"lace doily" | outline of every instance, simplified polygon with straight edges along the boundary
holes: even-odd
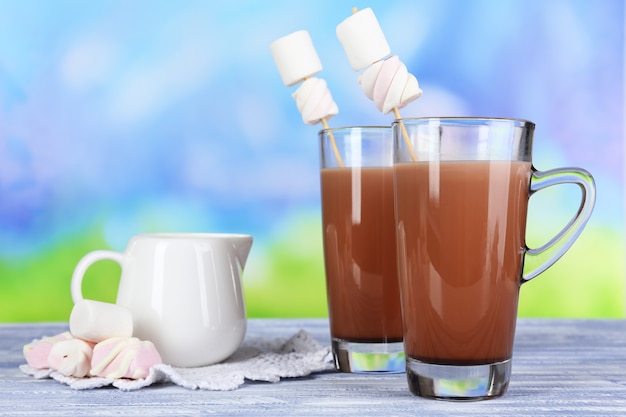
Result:
[[[307,331],[301,330],[287,340],[280,338],[276,339],[256,338],[246,339],[235,353],[225,361],[218,364],[193,368],[178,368],[163,364],[153,366],[145,379],[136,380],[93,377],[80,378],[68,377],[49,369],[36,369],[24,364],[19,367],[23,372],[38,379],[51,378],[65,384],[74,389],[83,390],[109,386],[113,386],[125,391],[136,390],[153,384],[170,382],[191,389],[216,390],[234,390],[244,384],[245,380],[275,382],[283,378],[301,377],[317,372],[328,371],[334,369],[330,348],[321,346]]]

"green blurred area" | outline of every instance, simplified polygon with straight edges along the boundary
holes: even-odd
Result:
[[[522,286],[519,309],[519,315],[524,317],[625,318],[624,238],[620,231],[588,227],[577,242],[555,265],[535,279]],[[243,276],[248,317],[327,317],[320,220],[315,214],[292,219],[273,235],[255,240]],[[0,322],[67,321],[71,310],[70,281],[74,267],[81,257],[92,250],[108,248],[98,228],[70,239],[39,254],[22,258],[0,259]],[[111,261],[101,261],[91,266],[84,277],[83,292],[85,297],[114,303],[120,272],[119,266]],[[529,241],[541,241],[545,236],[529,236]]]

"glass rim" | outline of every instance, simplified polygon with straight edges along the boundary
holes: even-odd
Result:
[[[391,125],[357,125],[353,126],[346,126],[334,127],[324,128],[319,131],[320,134],[325,134],[329,132],[336,133],[343,131],[364,130],[387,130],[391,129]]]
[[[468,126],[475,125],[485,125],[493,123],[510,123],[522,127],[534,127],[535,123],[527,119],[519,118],[498,117],[478,116],[426,116],[424,117],[418,117],[394,119],[391,126],[395,126],[401,123],[409,123],[414,124],[435,122],[439,122],[439,124],[456,125],[464,125]]]

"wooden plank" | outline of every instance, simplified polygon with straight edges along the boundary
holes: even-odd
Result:
[[[327,372],[303,378],[287,379],[277,383],[247,383],[238,390],[222,392],[190,390],[173,385],[156,385],[136,391],[124,392],[114,388],[77,391],[52,380],[36,380],[20,371],[17,367],[24,362],[21,347],[33,339],[67,330],[67,324],[0,324],[0,415],[22,416],[125,415],[159,416],[182,415],[326,416],[409,415],[445,416],[452,415],[480,416],[489,415],[541,416],[588,415],[626,416],[626,320],[519,319],[514,354],[512,382],[506,395],[500,399],[468,403],[432,401],[416,397],[409,393],[404,375],[362,375]],[[304,328],[322,343],[329,344],[328,325],[325,319],[252,319],[249,326],[248,336],[270,336],[287,338]]]

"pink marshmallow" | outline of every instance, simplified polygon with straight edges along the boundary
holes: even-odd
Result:
[[[97,344],[94,348],[91,364],[90,375],[108,378],[116,378],[143,379],[147,377],[152,366],[163,362],[160,355],[152,342],[146,341],[142,341],[137,338],[114,337],[103,341]]]
[[[373,91],[372,98],[378,108],[382,113],[385,99],[390,91],[389,90],[395,75],[401,64],[397,55],[395,55],[382,62],[376,80]]]
[[[74,338],[75,339],[64,340],[55,342],[51,349],[48,358],[49,367],[66,376],[71,376],[79,378],[85,377],[89,373],[93,349],[94,344],[80,339]]]
[[[52,348],[55,343],[60,341],[73,339],[70,332],[64,332],[57,335],[36,340],[24,346],[23,351],[24,356],[29,366],[38,369],[49,369],[50,367],[48,360],[49,355]]]
[[[328,120],[338,113],[338,107],[334,101],[325,80],[317,78],[308,78],[302,84],[292,95],[302,116],[302,120],[309,125],[313,125],[318,123],[323,119]]]
[[[405,65],[395,55],[385,60],[376,62],[366,69],[359,77],[359,83],[365,95],[373,101],[378,109],[385,115],[395,108],[400,109],[421,96],[422,92],[416,79],[413,75],[409,73]]]

